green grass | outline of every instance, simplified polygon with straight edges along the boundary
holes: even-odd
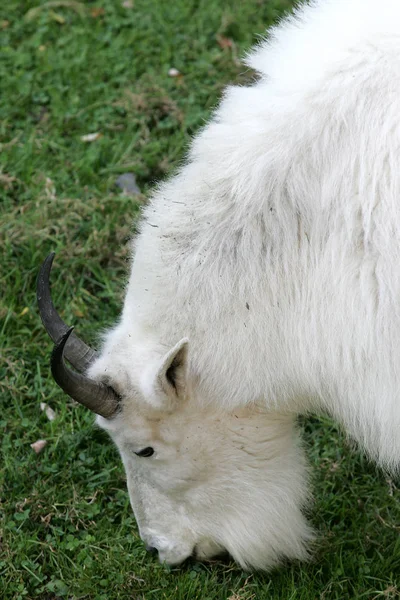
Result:
[[[75,324],[83,337],[90,342],[118,316],[127,269],[127,240],[152,185],[179,165],[192,134],[205,122],[227,82],[249,81],[252,75],[236,60],[290,4],[289,0],[242,0],[238,3],[218,0],[135,0],[125,8],[120,0],[53,3],[9,0],[0,5],[0,242],[2,247],[0,273],[0,376],[2,445],[0,563],[1,599],[171,599],[371,599],[400,597],[400,485],[370,464],[327,419],[311,419],[301,422],[312,471],[312,483],[315,499],[309,516],[319,532],[311,564],[289,564],[269,574],[245,574],[232,563],[199,564],[192,562],[179,569],[168,570],[146,554],[138,535],[125,488],[124,473],[116,451],[103,433],[92,426],[93,416],[64,396],[50,378],[48,364],[51,345],[41,325],[35,302],[35,280],[41,260],[53,249],[57,254],[53,277],[54,299],[65,321]],[[135,172],[143,194],[133,199],[123,195],[114,186],[118,174]],[[57,411],[57,419],[50,423],[38,406],[44,401]],[[42,438],[48,441],[45,449],[36,456],[29,444]],[[102,134],[95,142],[83,142],[80,137],[95,132]],[[169,67],[178,68],[183,77],[168,77]]]

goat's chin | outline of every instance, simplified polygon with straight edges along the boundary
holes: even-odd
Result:
[[[205,539],[200,541],[196,544],[194,552],[194,556],[197,560],[201,561],[205,561],[210,560],[219,556],[226,555],[228,554],[225,548],[217,543],[210,539]]]
[[[186,560],[192,556],[192,552],[186,552],[182,553],[171,551],[159,551],[158,555],[159,563],[167,565],[170,567],[175,567],[183,564]]]

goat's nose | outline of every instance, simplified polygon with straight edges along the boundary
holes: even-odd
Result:
[[[152,554],[158,553],[157,552],[157,548],[154,547],[146,544],[145,549],[146,547],[146,551]]]

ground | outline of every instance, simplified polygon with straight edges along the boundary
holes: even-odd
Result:
[[[95,344],[99,333],[116,318],[120,309],[127,269],[127,241],[152,186],[180,164],[192,135],[204,124],[227,82],[248,82],[255,76],[239,63],[239,58],[292,3],[284,0],[172,0],[100,0],[95,2],[10,0],[0,5],[0,261],[0,380],[3,459],[0,467],[1,505],[0,564],[2,599],[58,598],[99,600],[130,599],[212,600],[400,598],[400,484],[371,464],[326,417],[301,420],[311,471],[314,500],[309,516],[318,532],[311,564],[289,564],[269,574],[246,574],[230,562],[203,565],[192,562],[178,569],[168,569],[144,552],[128,502],[123,470],[118,455],[105,434],[93,427],[93,415],[64,396],[51,379],[48,363],[51,345],[40,323],[35,300],[35,281],[41,260],[53,249],[57,253],[53,276],[54,299],[65,321],[76,326],[83,338]],[[114,184],[122,173],[134,173],[142,193],[134,196],[125,195]],[[45,401],[57,414],[51,422],[39,405]],[[29,444],[43,438],[48,444],[37,455]]]

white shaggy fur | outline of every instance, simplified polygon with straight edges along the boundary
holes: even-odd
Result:
[[[160,559],[178,564],[195,549],[203,559],[226,548],[243,567],[269,568],[281,557],[303,557],[310,532],[301,513],[307,495],[304,460],[295,429],[295,415],[309,411],[329,411],[380,464],[396,469],[400,462],[400,1],[382,0],[377,11],[375,0],[317,0],[281,23],[247,60],[262,76],[252,87],[230,87],[213,119],[195,139],[186,166],[155,193],[144,215],[139,236],[135,241],[131,275],[120,323],[107,335],[102,354],[89,375],[111,383],[123,397],[123,413],[110,421],[100,418],[98,423],[109,431],[121,453],[127,473],[130,496],[143,540],[159,549]],[[156,449],[153,458],[138,458],[132,453],[150,445]]]

